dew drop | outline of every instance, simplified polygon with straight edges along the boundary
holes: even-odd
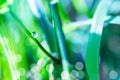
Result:
[[[35,38],[39,37],[38,36],[38,33],[36,32],[32,32],[32,36]]]

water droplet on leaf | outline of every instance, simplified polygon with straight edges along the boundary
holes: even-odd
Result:
[[[35,38],[39,37],[38,36],[38,33],[36,32],[32,32],[32,36]]]

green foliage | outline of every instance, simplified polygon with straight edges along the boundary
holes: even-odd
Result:
[[[0,0],[0,80],[77,80],[118,80],[120,72],[119,73],[120,67],[119,62],[120,58],[119,56],[120,48],[119,44],[120,38],[120,19],[119,0],[73,0],[33,0]]]

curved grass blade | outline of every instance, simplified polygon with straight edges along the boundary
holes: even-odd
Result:
[[[86,51],[86,60],[85,62],[87,71],[89,76],[89,80],[100,80],[99,73],[99,59],[100,61],[99,56],[100,42],[103,28],[104,20],[104,19],[107,15],[107,13],[112,3],[112,0],[106,1],[108,0],[102,0],[99,4],[96,11],[94,16],[93,19],[90,32],[88,43]]]
[[[58,41],[58,45],[60,50],[61,59],[63,68],[63,70],[68,71],[70,70],[68,68],[69,64],[67,57],[67,51],[65,39],[62,29],[62,25],[58,11],[57,7],[58,9],[57,4],[59,3],[55,0],[54,0],[50,2],[50,6],[51,14],[53,19],[54,27],[55,32],[57,41]]]
[[[50,59],[57,63],[60,64],[60,61],[49,53],[49,52],[44,49],[44,48],[37,39],[33,37],[31,33],[29,31],[19,19],[11,10],[10,12],[13,17],[14,20],[15,18],[15,21],[19,22],[19,24],[23,27],[19,27],[20,30],[22,31],[34,41],[45,54],[50,58],[52,58]]]
[[[73,31],[79,28],[80,28],[91,25],[93,20],[94,19],[87,19],[89,20],[79,21],[68,23],[64,23],[63,26],[63,30],[65,34]],[[110,21],[114,18],[112,16],[109,16],[105,17],[104,21],[110,23],[112,22]],[[114,21],[115,22],[112,21],[113,24],[117,23]],[[114,17],[116,18],[118,17]],[[118,20],[119,19],[117,19],[117,20]]]
[[[40,26],[42,30],[43,31],[47,41],[49,47],[51,52],[55,52],[56,45],[55,41],[55,37],[53,28],[46,15],[44,10],[43,5],[41,0],[28,0],[28,2],[30,6],[30,8],[31,8],[34,15],[38,18]]]
[[[10,68],[12,75],[12,79],[14,80],[18,80],[16,76],[16,73],[15,73],[17,70],[14,62],[12,53],[11,53],[9,48],[5,41],[0,34],[0,41],[4,50],[6,57],[7,57]]]
[[[14,78],[13,77],[11,73],[11,71],[9,63],[4,50],[2,44],[0,40],[0,80],[4,80],[2,79],[7,80],[8,78],[10,79]],[[6,75],[6,73],[7,73],[7,74]]]

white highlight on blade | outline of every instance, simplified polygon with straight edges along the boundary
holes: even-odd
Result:
[[[0,37],[0,41],[1,43],[6,56],[7,57],[10,68],[12,75],[12,79],[14,80],[18,80],[17,77],[16,73],[14,72],[18,71],[16,69],[16,67],[14,63],[14,62],[11,51],[10,50],[8,46],[5,41],[5,39],[1,37],[1,34]]]
[[[37,6],[35,0],[27,0],[29,5],[31,9],[33,14],[38,18],[42,17],[41,16],[38,11],[37,8]]]
[[[111,5],[112,1],[109,1],[109,2],[105,0],[106,1],[102,0],[99,6],[98,7],[98,8],[95,13],[92,23],[91,29],[90,32],[93,33],[101,35],[102,33],[103,26],[105,17],[107,16],[107,11],[108,13],[109,8]],[[109,7],[108,8],[108,6],[109,6]],[[101,13],[103,14],[100,14]]]

